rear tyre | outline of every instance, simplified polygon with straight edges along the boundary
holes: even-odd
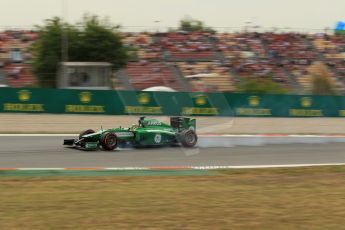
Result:
[[[194,147],[197,142],[198,138],[196,134],[193,130],[187,129],[189,130],[184,130],[179,133],[178,138],[181,144],[185,147]]]
[[[117,137],[115,133],[107,132],[106,132],[102,134],[100,139],[100,143],[103,149],[109,151],[113,150],[117,147],[118,143]]]
[[[95,133],[95,131],[91,129],[89,129],[82,131],[79,135],[79,139],[83,138],[81,137],[88,134]]]

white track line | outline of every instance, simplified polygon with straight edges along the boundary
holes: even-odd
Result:
[[[110,167],[104,168],[100,167],[90,168],[11,168],[11,170],[29,171],[44,171],[48,170],[57,171],[92,171],[99,170],[118,171],[122,170],[126,171],[145,170],[203,170],[207,170],[230,169],[253,169],[276,168],[291,168],[304,167],[327,166],[345,166],[345,163],[315,163],[313,164],[292,164],[270,165],[256,165],[230,166],[232,165],[224,166],[186,166],[184,167],[174,166],[150,167]],[[0,168],[0,171],[9,170],[5,168]]]
[[[218,134],[202,134],[197,136],[202,137],[271,137],[269,138],[294,137],[307,138],[311,137],[326,138],[332,137],[337,138],[345,138],[345,135],[314,135],[284,134],[273,134],[275,135],[267,134]],[[57,137],[74,136],[78,136],[78,134],[0,134],[0,137]]]
[[[193,169],[206,170],[225,169],[251,169],[270,168],[288,168],[305,167],[324,166],[344,166],[345,164],[345,163],[322,163],[318,164],[292,164],[272,165],[254,165],[234,166],[196,166],[190,167]]]
[[[78,134],[0,134],[0,137],[53,137],[70,136],[78,136]]]

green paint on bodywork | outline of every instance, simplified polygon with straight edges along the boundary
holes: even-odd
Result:
[[[128,142],[134,145],[141,146],[166,145],[176,143],[176,136],[180,129],[191,129],[195,130],[196,121],[194,119],[183,117],[182,120],[181,127],[177,128],[165,123],[159,121],[155,119],[145,119],[139,120],[139,125],[133,125],[127,128],[122,127],[100,130],[94,133],[88,134],[81,137],[84,138],[84,142],[99,142],[100,139],[103,133],[108,132],[114,133],[117,135],[118,141],[123,142]]]
[[[14,176],[35,177],[58,176],[84,176],[82,177],[89,176],[185,176],[210,175],[214,175],[215,171],[199,170],[179,170],[181,169],[173,170],[164,170],[158,169],[160,170],[6,170],[0,171],[0,177]]]
[[[98,142],[86,142],[85,145],[85,150],[94,150],[98,149],[99,145]]]

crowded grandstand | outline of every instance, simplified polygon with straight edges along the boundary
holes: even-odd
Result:
[[[227,92],[238,92],[237,84],[246,79],[260,80],[269,77],[288,91],[292,93],[311,93],[313,75],[322,68],[326,74],[337,92],[341,93],[345,92],[345,36],[339,35],[330,35],[325,33],[313,34],[264,32],[260,33],[255,32],[223,33],[211,31],[175,31],[166,33],[158,32],[147,32],[135,33],[121,32],[124,45],[131,48],[135,53],[124,69],[117,71],[114,75],[114,89],[141,90],[155,86],[166,86],[178,91]],[[38,83],[37,79],[32,70],[31,65],[33,55],[31,51],[32,45],[38,38],[38,32],[26,30],[7,30],[0,32],[0,84],[12,87],[35,87]]]

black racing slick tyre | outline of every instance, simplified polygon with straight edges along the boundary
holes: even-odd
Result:
[[[82,131],[79,135],[79,139],[81,139],[83,135],[92,134],[90,133],[95,133],[95,131],[91,129],[89,129]]]
[[[117,147],[118,143],[117,137],[115,133],[107,132],[102,134],[100,139],[100,143],[103,149],[109,151],[113,150]]]
[[[182,146],[187,147],[194,147],[197,142],[198,138],[196,134],[193,130],[187,129],[189,130],[183,130],[183,131],[179,133],[179,140],[182,145]]]

